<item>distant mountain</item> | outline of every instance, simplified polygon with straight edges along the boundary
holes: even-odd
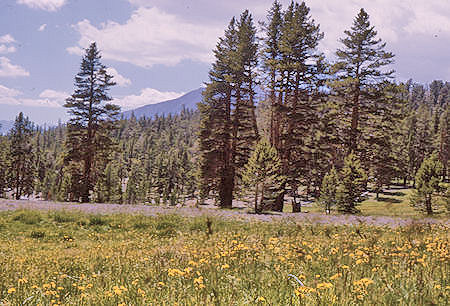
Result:
[[[178,98],[154,104],[151,104],[140,107],[133,110],[126,111],[122,113],[125,119],[129,119],[134,112],[135,117],[138,118],[145,116],[147,118],[151,118],[157,115],[178,114],[182,111],[183,107],[187,109],[196,110],[197,106],[196,104],[202,100],[202,94],[203,88],[199,88],[189,92],[182,96]]]
[[[0,120],[0,135],[4,135],[13,127],[14,123],[14,121],[2,120]]]

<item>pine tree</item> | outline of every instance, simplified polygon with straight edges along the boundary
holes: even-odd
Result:
[[[41,188],[41,197],[46,200],[51,200],[56,199],[57,193],[57,181],[56,183],[57,178],[56,173],[50,169],[49,168],[44,177]]]
[[[371,121],[366,127],[364,139],[364,143],[361,145],[366,167],[370,169],[378,201],[379,194],[384,186],[389,184],[396,174],[400,156],[396,156],[394,152],[394,140],[402,137],[399,133],[399,129],[402,123],[403,115],[407,102],[403,97],[405,96],[404,87],[393,83],[386,82],[381,84],[377,90],[380,93],[376,112]]]
[[[407,139],[405,149],[408,155],[407,159],[408,179],[414,179],[418,169],[420,166],[419,145],[418,138],[417,115],[415,111],[414,111],[407,120]]]
[[[446,110],[442,113],[440,121],[439,130],[439,158],[443,166],[442,176],[444,182],[448,179],[448,164],[450,157],[450,102],[447,106]]]
[[[361,196],[365,189],[367,184],[367,176],[361,165],[360,161],[355,154],[351,153],[345,159],[344,166],[340,172],[340,183],[337,188],[337,205],[340,212],[353,214],[359,212],[357,205],[362,201]]]
[[[94,189],[94,194],[95,202],[100,203],[118,203],[120,201],[121,185],[118,173],[120,166],[115,162],[111,162],[106,166],[104,171],[98,179]]]
[[[0,135],[0,188],[0,198],[1,198],[5,197],[5,193],[8,185],[8,172],[10,168],[10,158],[8,158],[12,155],[9,153],[10,145],[8,141],[7,137]]]
[[[310,151],[306,143],[307,139],[317,123],[316,109],[321,96],[320,89],[324,82],[323,77],[325,69],[322,56],[317,50],[318,43],[324,37],[319,28],[309,14],[310,10],[304,2],[300,4],[292,2],[284,12],[280,12],[281,6],[276,1],[268,15],[268,22],[265,28],[264,70],[269,85],[272,114],[270,140],[279,153],[282,163],[283,174],[287,177],[285,189],[289,186],[293,190],[297,190],[300,183],[299,179],[308,174],[307,164],[312,159]],[[285,192],[281,192],[274,205],[273,210],[282,211]]]
[[[318,201],[320,205],[324,207],[326,214],[330,214],[332,206],[336,205],[337,197],[337,187],[339,183],[339,177],[337,172],[334,167],[324,176],[320,192],[320,196]]]
[[[25,117],[21,111],[16,118],[12,129],[10,130],[9,135],[10,149],[11,159],[9,171],[9,186],[13,191],[15,199],[20,199],[22,195],[30,196],[33,192],[36,172],[34,160],[35,160],[35,154],[33,146],[31,142],[33,131],[33,126],[28,117]]]
[[[86,54],[83,56],[79,73],[75,77],[75,88],[74,92],[66,101],[65,105],[71,117],[67,125],[68,131],[66,142],[66,146],[68,151],[67,162],[73,161],[82,163],[79,185],[81,198],[81,202],[89,202],[90,193],[95,185],[95,171],[102,173],[104,168],[100,168],[100,164],[107,164],[99,159],[108,155],[105,151],[110,150],[112,145],[111,132],[115,127],[115,122],[120,109],[118,106],[106,102],[113,100],[108,94],[109,88],[115,84],[112,80],[112,76],[106,72],[106,67],[100,62],[101,56],[95,42],[86,49]]]
[[[270,208],[280,192],[285,179],[281,174],[281,162],[275,148],[271,146],[267,140],[262,139],[256,146],[247,163],[243,175],[243,183],[249,188],[254,189],[254,205],[255,213],[259,213],[265,209]]]
[[[341,112],[345,117],[342,122],[350,122],[346,127],[347,131],[346,136],[346,147],[348,152],[357,152],[360,144],[365,122],[370,122],[371,115],[375,115],[377,111],[377,107],[380,103],[379,98],[380,93],[377,89],[377,85],[392,77],[393,71],[384,71],[383,68],[393,62],[394,54],[384,51],[385,45],[381,40],[375,38],[377,33],[371,25],[369,21],[369,16],[362,8],[354,20],[351,29],[344,32],[346,37],[340,40],[343,45],[343,49],[337,49],[336,54],[338,59],[334,67],[336,79],[332,84],[334,92],[340,99],[340,104]]]
[[[81,162],[70,161],[64,160],[65,165],[62,170],[61,186],[58,193],[57,197],[58,201],[63,201],[78,202],[82,195],[81,193],[83,189],[79,187],[82,182],[82,174],[80,171],[82,164]]]
[[[232,18],[223,38],[219,38],[219,41],[214,52],[216,59],[209,74],[210,81],[205,89],[203,102],[199,104],[200,115],[201,119],[199,135],[200,159],[199,182],[201,189],[201,197],[206,197],[211,189],[217,190],[220,208],[231,207],[234,195],[240,176],[240,171],[249,158],[252,146],[258,138],[254,101],[255,72],[257,65],[257,53],[256,30],[254,26],[252,17],[248,11],[244,11],[238,20]]]
[[[429,86],[430,92],[430,105],[434,106],[439,104],[439,98],[441,91],[444,87],[444,82],[440,80],[435,80],[431,82]]]
[[[443,203],[446,209],[447,213],[450,213],[450,183],[446,183],[446,185],[443,194]]]
[[[133,158],[130,171],[128,175],[128,180],[126,185],[125,198],[125,202],[128,204],[135,204],[141,201],[145,198],[143,194],[144,191],[142,187],[143,182],[143,175],[142,170],[139,165],[139,161]]]
[[[413,176],[416,176],[417,171],[426,157],[432,154],[432,152],[436,149],[433,145],[433,132],[432,115],[431,111],[429,107],[425,105],[421,105],[417,111],[417,134],[416,132],[417,140],[417,156],[416,163],[415,167],[416,171]]]
[[[279,113],[279,107],[277,99],[277,93],[280,88],[280,83],[278,80],[280,76],[279,63],[280,55],[280,49],[279,44],[281,33],[281,29],[283,24],[282,7],[278,1],[275,1],[272,6],[267,16],[268,23],[262,23],[265,34],[263,50],[263,59],[262,64],[267,76],[266,79],[266,86],[270,92],[269,91],[270,111],[270,127],[269,131],[270,137],[270,143],[275,144],[279,143],[279,126],[280,122]]]
[[[417,189],[413,193],[411,199],[411,204],[416,208],[424,211],[429,215],[433,214],[433,197],[440,189],[439,185],[443,167],[441,162],[440,162],[436,153],[433,153],[430,157],[425,158],[420,168],[417,173],[416,179]]]

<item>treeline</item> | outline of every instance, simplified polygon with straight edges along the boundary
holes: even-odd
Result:
[[[220,207],[232,207],[234,198],[254,198],[255,211],[268,210],[282,211],[287,195],[298,199],[300,190],[313,197],[328,210],[335,209],[348,213],[355,213],[362,193],[370,190],[379,193],[395,179],[417,187],[417,193],[412,201],[419,207],[424,206],[429,214],[435,195],[442,196],[449,186],[441,183],[448,180],[450,83],[436,80],[427,85],[395,82],[390,66],[394,59],[370,23],[368,14],[362,9],[354,19],[352,27],[344,33],[335,61],[331,62],[317,49],[323,35],[305,3],[292,2],[285,10],[275,1],[261,27],[260,38],[249,10],[244,11],[239,18],[232,18],[214,51],[215,58],[198,112],[184,110],[180,115],[124,120],[119,118],[119,108],[112,104],[108,91],[114,83],[106,71],[95,43],[87,49],[75,79],[75,91],[65,104],[72,118],[67,124],[45,130],[35,127],[20,113],[10,134],[1,137],[0,166],[0,194],[16,197],[35,195],[45,199],[86,202],[176,204],[195,197],[200,205],[207,199],[214,198]],[[292,210],[299,211],[301,202],[296,201]],[[257,98],[256,92],[263,90],[264,99]]]
[[[93,187],[90,191],[90,201],[110,203],[130,203],[177,204],[194,195],[196,187],[194,149],[196,138],[195,132],[198,115],[188,109],[177,115],[162,116],[151,119],[142,118],[138,120],[134,117],[128,120],[121,119],[117,123],[117,129],[110,135],[115,147],[108,157],[97,155],[95,162]],[[0,194],[3,198],[8,194],[14,198],[34,196],[47,200],[68,201],[80,201],[82,189],[79,181],[75,181],[72,176],[76,172],[72,169],[74,165],[67,158],[67,145],[68,129],[66,125],[43,129],[32,125],[27,118],[20,113],[11,132],[5,136],[1,136],[0,166],[2,170],[0,178]],[[83,168],[82,164],[78,164],[79,170]]]

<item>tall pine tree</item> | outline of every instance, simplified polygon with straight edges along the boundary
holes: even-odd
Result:
[[[15,199],[19,200],[23,194],[28,196],[32,194],[34,189],[34,181],[36,173],[35,160],[35,152],[32,144],[33,126],[30,120],[20,112],[16,118],[13,126],[9,133],[10,150],[11,158],[9,173],[9,185],[13,192]]]
[[[68,151],[67,162],[72,162],[79,163],[81,167],[81,173],[71,178],[79,178],[78,182],[72,182],[72,186],[79,186],[79,192],[82,202],[89,202],[90,198],[90,193],[93,189],[95,185],[95,171],[102,173],[104,168],[99,165],[105,165],[103,159],[109,155],[104,152],[111,149],[112,144],[111,132],[115,127],[115,122],[120,109],[117,105],[106,103],[112,100],[107,91],[115,84],[112,80],[112,76],[106,72],[106,67],[100,62],[101,56],[95,42],[90,45],[82,59],[79,73],[75,76],[75,89],[73,94],[66,100],[65,107],[68,108],[68,112],[71,117],[67,125],[68,131],[66,142],[66,146]]]
[[[304,2],[300,3],[292,2],[285,11],[281,13],[281,5],[276,1],[268,15],[268,20],[265,28],[263,66],[270,93],[269,98],[271,102],[271,125],[270,140],[279,153],[282,163],[283,175],[287,176],[285,191],[288,186],[295,191],[300,183],[299,179],[303,177],[309,172],[307,166],[312,157],[306,142],[317,120],[316,111],[321,95],[320,89],[324,82],[323,75],[325,67],[322,56],[317,50],[318,43],[324,37],[319,28],[309,14],[310,10]],[[281,192],[272,209],[282,212],[285,192]]]
[[[370,122],[371,116],[375,115],[380,102],[380,96],[381,92],[376,88],[380,83],[392,77],[393,71],[384,69],[393,62],[393,54],[384,50],[385,44],[381,40],[376,38],[377,33],[374,28],[370,23],[368,14],[362,8],[353,22],[351,29],[344,32],[346,36],[340,40],[344,48],[336,50],[337,61],[333,68],[335,73],[336,79],[332,85],[334,92],[340,99],[340,108],[343,115],[342,122],[345,122],[346,134],[346,142],[347,154],[351,152],[357,153],[361,142],[365,127],[365,124]]]
[[[258,137],[255,110],[255,73],[257,65],[257,53],[256,30],[254,26],[252,17],[248,11],[244,11],[238,20],[232,19],[223,37],[219,41],[214,52],[216,59],[209,74],[210,80],[205,90],[203,102],[199,104],[201,119],[199,135],[200,149],[200,169],[199,174],[202,197],[206,197],[211,189],[217,190],[220,207],[232,207],[232,202],[236,188],[241,176],[240,172],[248,159],[253,145]]]

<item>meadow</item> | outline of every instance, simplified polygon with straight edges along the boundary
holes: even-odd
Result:
[[[0,305],[253,305],[447,305],[450,294],[450,264],[448,222],[424,223],[412,220],[401,225],[369,225],[362,222],[345,225],[330,225],[285,219],[270,222],[230,219],[211,216],[188,217],[172,214],[149,216],[126,214],[97,214],[59,210],[17,210],[0,212]]]

